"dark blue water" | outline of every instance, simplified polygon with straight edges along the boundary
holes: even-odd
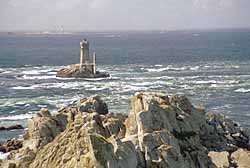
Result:
[[[27,119],[34,115],[42,107],[46,107],[53,111],[82,97],[98,94],[102,96],[109,106],[110,111],[129,113],[129,103],[131,95],[138,91],[150,91],[165,92],[169,94],[186,94],[194,104],[205,106],[208,111],[213,111],[225,114],[239,123],[246,129],[250,129],[250,30],[221,30],[219,31],[184,31],[162,32],[123,32],[89,33],[66,35],[0,35],[0,125],[25,124]],[[86,37],[91,42],[91,50],[96,50],[97,54],[98,70],[110,72],[111,77],[107,79],[67,79],[55,78],[56,71],[66,65],[79,62],[79,41]],[[0,132],[0,141],[23,133],[21,132]]]

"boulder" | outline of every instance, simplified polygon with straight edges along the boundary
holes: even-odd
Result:
[[[228,168],[230,163],[229,162],[229,153],[225,151],[224,152],[220,152],[210,151],[208,154],[208,155],[213,163],[215,164],[217,168]]]
[[[206,151],[200,142],[199,136],[201,128],[206,124],[204,116],[204,113],[198,112],[185,97],[169,97],[164,94],[156,93],[137,93],[131,100],[131,111],[125,123],[127,130],[126,137],[130,137],[132,135],[137,135],[133,137],[138,138],[138,140],[133,140],[133,142],[138,143],[133,145],[138,146],[141,153],[144,154],[144,159],[146,162],[146,167],[208,167],[210,164]]]
[[[238,149],[238,150],[232,153],[231,156],[232,163],[236,166],[238,166],[240,168],[249,168],[250,166],[250,151],[249,151],[242,149]]]
[[[40,148],[50,142],[61,132],[65,129],[66,125],[64,125],[67,119],[66,115],[63,123],[62,120],[58,120],[56,116],[52,116],[48,110],[43,108],[37,113],[37,116],[32,118],[28,120],[28,131],[25,133],[24,138],[24,147],[28,147],[30,149],[36,150]]]

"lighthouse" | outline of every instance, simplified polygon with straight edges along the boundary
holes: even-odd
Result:
[[[79,64],[75,64],[68,66],[70,67],[63,68],[58,71],[56,76],[59,77],[67,77],[86,78],[96,78],[107,77],[111,76],[107,73],[103,73],[96,70],[96,53],[94,50],[92,58],[92,60],[89,56],[89,42],[85,39],[81,41],[80,42],[80,60]]]
[[[84,40],[80,42],[80,68],[82,71],[83,66],[88,64],[89,62],[89,43],[85,38]]]

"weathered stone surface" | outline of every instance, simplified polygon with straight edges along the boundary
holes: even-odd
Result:
[[[100,114],[104,114],[104,115],[108,113],[108,109],[107,104],[103,102],[99,96],[92,96],[92,97],[84,99],[81,99],[79,104],[78,107],[80,112],[90,112],[88,113],[96,112]]]
[[[232,153],[231,156],[232,163],[240,168],[249,168],[250,166],[250,151],[249,151],[242,149],[238,149],[238,150]]]
[[[230,120],[221,115],[212,113],[205,113],[204,109],[194,107],[185,96],[170,96],[160,93],[137,93],[131,99],[131,110],[128,116],[121,114],[108,113],[108,106],[97,96],[83,99],[59,110],[57,114],[51,115],[47,109],[41,109],[37,116],[28,121],[28,130],[24,142],[24,147],[16,151],[11,152],[8,160],[4,161],[3,165],[13,165],[19,168],[69,168],[73,167],[78,168],[92,167],[101,168],[157,168],[161,167],[172,168],[210,168],[236,166],[243,167],[248,164],[249,154],[249,135]],[[244,147],[244,150],[237,150]]]
[[[96,71],[96,74],[93,74],[90,70],[89,72],[86,68],[86,70],[81,70],[80,72],[79,68],[76,67],[78,66],[75,66],[71,65],[73,66],[63,68],[58,71],[56,75],[57,77],[68,78],[74,77],[75,78],[100,78],[109,77],[110,75],[106,73],[102,73],[98,71]]]
[[[58,167],[82,167],[86,166],[93,167],[117,167],[126,168],[129,163],[132,167],[136,167],[137,163],[136,157],[136,153],[133,144],[130,142],[122,142],[118,139],[112,138],[103,125],[104,117],[102,117],[97,113],[83,113],[76,116],[74,122],[70,123],[65,131],[57,137],[53,142],[48,144],[44,148],[37,152],[36,158],[30,166],[39,168],[48,167],[54,168]]]
[[[210,164],[206,151],[200,142],[199,135],[202,127],[206,124],[204,116],[204,113],[197,111],[185,97],[169,97],[163,94],[155,93],[137,93],[131,100],[132,109],[125,123],[127,129],[126,136],[130,136],[134,134],[138,137],[138,141],[132,141],[138,143],[139,149],[144,155],[144,158],[146,162],[146,167],[208,167]]]
[[[206,126],[205,131],[206,131],[205,136],[201,136],[202,140],[202,144],[207,147],[210,151],[227,151],[232,152],[236,150],[240,147],[241,148],[246,148],[250,149],[250,145],[249,142],[250,138],[248,134],[244,131],[235,123],[229,119],[225,118],[223,115],[210,112],[206,114],[206,120],[208,125]]]
[[[229,153],[225,151],[223,152],[218,152],[213,151],[209,152],[208,156],[210,157],[212,161],[216,166],[216,167],[221,168],[228,168],[229,166]]]
[[[10,139],[11,140],[7,140],[5,143],[1,144],[0,145],[0,152],[7,153],[5,152],[9,152],[13,150],[16,150],[22,147],[23,143],[23,142],[22,140]]]
[[[66,125],[64,126],[61,120],[57,120],[57,118],[52,116],[48,110],[46,109],[41,109],[39,113],[37,113],[37,117],[34,117],[28,120],[28,130],[25,135],[24,138],[25,139],[24,143],[24,147],[28,147],[28,148],[36,150],[40,148],[53,140],[59,133],[63,131]],[[66,116],[65,119],[66,121]]]

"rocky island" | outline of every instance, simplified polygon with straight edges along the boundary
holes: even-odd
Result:
[[[89,43],[85,38],[84,40],[80,42],[80,64],[75,64],[59,70],[56,75],[58,77],[68,78],[72,77],[79,78],[99,78],[108,77],[111,76],[107,73],[102,73],[96,70],[96,53],[94,52],[93,54],[92,63],[90,62],[89,53]]]
[[[73,104],[59,109],[57,113],[52,114],[46,109],[41,109],[36,116],[28,120],[28,128],[19,149],[12,150],[6,160],[2,162],[0,167],[9,168],[121,168],[218,168],[231,167],[250,168],[250,153],[249,134],[232,121],[220,114],[210,112],[206,112],[203,108],[194,107],[185,96],[171,95],[160,93],[138,92],[131,99],[131,110],[128,114],[110,113],[107,104],[98,96],[93,96],[88,98],[84,98]]]

